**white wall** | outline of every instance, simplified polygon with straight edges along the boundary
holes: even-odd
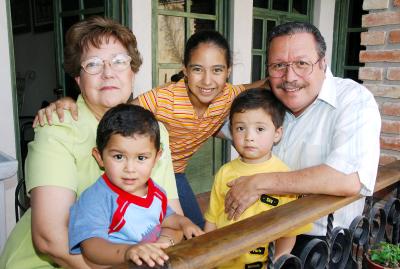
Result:
[[[139,71],[136,76],[134,86],[134,95],[136,96],[152,88],[152,20],[152,12],[151,5],[152,1],[148,0],[131,0],[131,28],[137,39],[138,45],[138,49],[141,54],[143,62],[141,67]]]
[[[230,41],[233,57],[233,64],[231,78],[232,84],[249,83],[251,79],[251,74],[252,32],[253,0],[233,0],[231,3],[231,19],[230,23],[231,27],[231,32]]]
[[[0,98],[0,151],[1,151],[15,158],[16,154],[15,142],[14,123],[12,92],[12,71],[13,67],[10,58],[10,44],[12,44],[12,40],[9,40],[8,25],[9,13],[8,15],[6,5],[10,1],[0,1],[0,59],[2,59],[0,69],[0,79],[1,83]],[[14,192],[18,178],[14,176],[0,183],[0,207],[1,211],[0,222],[0,249],[0,253],[4,243],[4,232],[9,233],[15,223],[14,208]]]
[[[331,64],[332,52],[333,37],[334,23],[335,1],[329,0],[316,0],[314,7],[314,14],[313,23],[320,31],[322,35],[325,39],[327,46],[326,57],[328,64]]]

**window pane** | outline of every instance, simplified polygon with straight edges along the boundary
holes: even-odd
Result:
[[[252,81],[260,80],[261,79],[262,61],[262,57],[259,55],[253,55],[252,60]]]
[[[307,8],[308,0],[294,0],[293,3],[293,13],[302,14],[307,15]]]
[[[184,18],[180,17],[159,15],[158,18],[158,63],[182,63],[184,46],[185,38],[185,29]]]
[[[272,20],[267,20],[267,41],[268,41],[270,34],[271,31],[273,27],[275,27],[277,24],[277,22]]]
[[[159,76],[158,81],[159,85],[162,85],[167,83],[171,81],[171,77],[176,74],[180,72],[181,70],[181,68],[175,69],[168,69],[160,68],[159,71]]]
[[[268,8],[268,4],[269,0],[253,0],[253,7],[263,8],[267,9]]]
[[[350,32],[352,33],[348,33],[347,37],[346,58],[346,65],[354,66],[358,66],[360,65],[359,58],[359,51],[366,48],[364,47],[366,46],[361,46],[360,43],[360,32]]]
[[[273,0],[273,4],[272,9],[282,11],[288,11],[289,7],[289,0]]]
[[[63,0],[61,2],[61,6],[62,10],[60,11],[65,11],[78,10],[79,8],[79,1]]]
[[[198,32],[202,30],[216,30],[215,21],[211,20],[199,19],[190,19],[191,34]]]
[[[104,4],[104,0],[85,0],[84,3],[84,8],[91,8],[100,7],[104,7],[105,3]]]
[[[358,72],[360,71],[356,70],[344,70],[344,78],[349,78],[362,84],[363,82],[358,79]]]
[[[263,29],[263,20],[259,19],[254,19],[253,22],[253,49],[262,49],[262,45]]]
[[[186,1],[182,0],[159,0],[158,3],[159,3],[158,6],[159,9],[170,10],[181,11],[185,11],[186,9]]]
[[[190,11],[191,13],[195,13],[208,14],[215,15],[216,11],[215,6],[215,0],[210,0],[206,1],[202,0],[192,0],[192,3]]]
[[[63,44],[65,44],[65,35],[68,29],[75,23],[79,21],[79,16],[72,16],[68,17],[63,17],[61,22],[62,26],[63,38]]]
[[[361,8],[363,4],[363,0],[355,0],[353,1],[349,1],[349,5],[348,22],[348,27],[353,28],[357,28],[361,27],[361,18],[363,14],[367,14],[369,12],[367,11],[366,11]]]

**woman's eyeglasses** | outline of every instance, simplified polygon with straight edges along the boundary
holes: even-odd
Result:
[[[92,57],[86,60],[81,63],[81,66],[86,73],[93,75],[98,74],[102,72],[103,72],[105,64],[108,63],[111,68],[115,71],[118,72],[126,70],[130,65],[131,60],[132,60],[130,56],[126,54],[117,54],[110,60],[104,60],[98,57]]]

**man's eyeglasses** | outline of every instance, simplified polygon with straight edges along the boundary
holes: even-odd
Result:
[[[110,60],[104,60],[98,57],[92,57],[86,60],[81,63],[81,66],[86,73],[93,75],[98,74],[102,72],[103,72],[104,66],[107,62],[112,69],[117,72],[126,70],[130,65],[131,60],[132,60],[130,56],[126,54],[117,54]]]
[[[294,72],[299,76],[301,77],[305,77],[309,75],[313,72],[313,66],[318,63],[321,59],[320,57],[314,64],[310,61],[301,60],[285,63],[286,62],[277,63],[273,63],[268,65],[268,73],[269,77],[278,78],[280,78],[284,76],[287,72],[289,67],[291,67]]]

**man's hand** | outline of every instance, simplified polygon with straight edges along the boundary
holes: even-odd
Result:
[[[162,249],[169,247],[169,243],[138,243],[140,244],[133,245],[128,248],[125,253],[125,260],[134,262],[135,264],[140,266],[145,262],[148,266],[153,267],[156,265],[163,266],[165,261],[167,261],[169,258]]]
[[[255,184],[255,178],[252,176],[243,176],[231,181],[226,184],[231,189],[227,193],[225,200],[225,211],[228,215],[228,219],[230,220],[232,219],[237,220],[244,211],[258,200],[260,195],[257,190]]]
[[[60,122],[63,122],[64,118],[64,110],[70,110],[72,116],[74,120],[78,120],[78,113],[77,106],[75,102],[72,98],[68,97],[64,97],[52,103],[51,103],[46,107],[39,110],[36,115],[33,123],[33,127],[36,127],[39,123],[40,127],[45,125],[45,119],[47,119],[47,123],[52,126],[52,112],[56,112],[59,118]]]

